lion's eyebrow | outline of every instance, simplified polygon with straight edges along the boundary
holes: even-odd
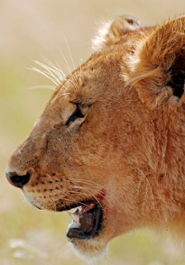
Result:
[[[62,81],[66,78],[66,76],[59,65],[57,61],[55,61],[55,64],[50,61],[49,59],[42,55],[43,62],[37,61],[38,60],[33,60],[33,62],[38,66],[33,66],[27,69],[29,69],[35,71],[41,74],[53,82],[56,86],[60,85]]]

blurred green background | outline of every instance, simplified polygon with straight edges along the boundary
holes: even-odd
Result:
[[[26,203],[20,191],[12,187],[7,183],[4,173],[7,160],[16,147],[27,137],[35,121],[40,115],[52,93],[50,89],[40,87],[33,90],[35,86],[48,86],[53,85],[51,81],[34,72],[27,69],[34,65],[33,60],[43,61],[42,55],[46,57],[53,62],[60,65],[64,72],[67,73],[74,68],[68,48],[70,47],[75,67],[77,67],[81,61],[85,61],[91,53],[91,38],[95,33],[98,21],[114,17],[121,14],[128,14],[137,17],[146,25],[153,25],[183,12],[185,8],[185,0],[168,1],[154,0],[116,0],[112,1],[106,0],[26,0],[0,0],[0,109],[0,174],[1,178],[0,193],[0,265],[29,265],[87,264],[76,257],[67,242],[65,232],[69,222],[69,217],[64,213],[56,213],[44,211],[39,211]],[[185,264],[185,249],[180,243],[176,244],[167,236],[145,230],[133,232],[113,240],[109,246],[107,257],[101,260],[96,264],[151,265],[180,265]]]

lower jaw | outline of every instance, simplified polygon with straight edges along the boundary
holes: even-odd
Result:
[[[78,256],[81,258],[89,260],[90,257],[92,260],[101,258],[107,254],[107,244],[102,242],[97,236],[96,238],[94,238],[86,240],[82,240],[75,238],[69,239],[68,237],[68,241],[72,244],[73,248],[73,249],[77,255]]]

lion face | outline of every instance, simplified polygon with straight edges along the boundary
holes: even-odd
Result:
[[[182,120],[184,73],[182,67],[184,63],[184,52],[183,48],[185,37],[184,27],[179,37],[179,41],[172,52],[160,40],[161,50],[156,42],[158,36],[162,35],[164,40],[171,31],[165,28],[173,29],[174,25],[185,23],[185,18],[181,17],[166,23],[160,27],[148,28],[141,28],[140,23],[130,18],[122,17],[110,22],[103,40],[99,45],[97,51],[82,65],[64,80],[55,92],[42,115],[35,125],[30,135],[11,157],[7,167],[7,176],[10,183],[22,189],[26,199],[37,208],[55,211],[64,211],[78,207],[71,215],[72,219],[67,231],[67,236],[70,241],[80,253],[92,257],[103,251],[110,240],[115,237],[132,229],[147,226],[160,226],[178,216],[183,205],[174,203],[179,199],[177,193],[170,195],[168,168],[172,177],[177,175],[165,154],[168,148],[171,158],[175,157],[170,142],[170,138],[174,149],[172,133],[174,127],[180,138],[184,137],[179,125]],[[181,119],[176,119],[179,114]]]

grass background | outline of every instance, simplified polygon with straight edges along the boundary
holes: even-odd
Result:
[[[76,68],[81,60],[86,60],[91,53],[91,39],[95,32],[97,21],[114,17],[121,14],[128,14],[138,17],[145,25],[153,25],[178,14],[182,14],[185,9],[185,0],[134,0],[130,1],[122,0],[72,0],[0,0],[0,123],[0,175],[1,179],[0,192],[0,265],[31,265],[86,264],[86,262],[77,258],[69,246],[65,237],[65,232],[70,218],[64,213],[56,213],[44,211],[39,211],[25,202],[20,191],[10,186],[6,181],[4,172],[8,158],[14,150],[28,135],[35,121],[41,114],[53,91],[46,89],[30,89],[38,85],[51,85],[52,83],[38,74],[27,69],[34,64],[32,60],[36,59],[42,61],[42,55],[54,62],[58,62],[65,73],[70,72],[62,55],[64,55],[71,69],[74,68],[68,49],[69,45]],[[165,235],[160,235],[151,231],[143,230],[130,233],[114,240],[110,243],[107,257],[96,264],[151,265],[180,265],[185,264],[185,248],[179,243],[175,244]]]

